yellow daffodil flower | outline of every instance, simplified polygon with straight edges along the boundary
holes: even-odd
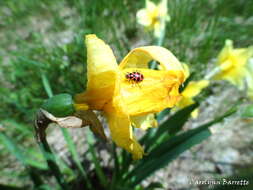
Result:
[[[247,73],[247,63],[249,59],[253,54],[253,48],[252,46],[248,48],[242,48],[234,49],[233,46],[233,42],[230,40],[226,40],[225,45],[218,56],[217,66],[219,67],[219,71],[214,77],[214,79],[222,80],[226,80],[237,86],[241,90],[244,85],[245,77]]]
[[[110,47],[103,42],[102,40],[91,34],[86,36],[87,56],[87,73],[88,81],[86,91],[76,96],[75,101],[75,109],[82,109],[101,110],[107,118],[112,139],[117,145],[132,153],[134,159],[141,159],[144,153],[143,149],[136,139],[132,130],[132,126],[146,129],[151,125],[156,126],[157,124],[152,114],[158,112],[168,107],[172,107],[176,104],[180,97],[178,89],[185,79],[183,69],[176,57],[168,50],[162,47],[154,46],[150,46],[140,47],[133,50],[123,59],[118,66],[116,59]],[[126,78],[127,73],[132,73],[137,72],[142,74],[144,79],[137,83],[134,81]],[[163,70],[154,70],[148,69],[148,63],[152,60],[159,62]]]
[[[137,13],[136,18],[137,16],[137,22],[147,28],[147,29],[154,30],[154,36],[156,37],[160,37],[163,30],[164,30],[166,21],[170,21],[170,17],[167,12],[167,0],[163,0],[157,5],[156,5],[152,2],[148,0],[146,0],[146,8],[140,9]]]
[[[202,80],[198,81],[190,81],[189,83],[182,92],[181,94],[182,96],[179,102],[177,103],[175,108],[173,109],[176,110],[181,109],[195,103],[196,102],[192,99],[196,96],[205,88],[209,85],[209,81],[207,80]],[[188,77],[190,74],[189,67],[185,64],[183,64],[184,72],[186,77]],[[198,109],[195,109],[191,114],[192,117],[195,118],[198,116]]]

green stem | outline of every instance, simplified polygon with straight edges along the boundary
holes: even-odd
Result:
[[[46,139],[46,129],[51,122],[51,120],[50,120],[39,110],[36,116],[35,124],[34,125],[36,133],[36,138],[42,152],[47,162],[48,166],[55,177],[57,181],[63,190],[69,189],[68,188],[67,183],[66,183],[60,170],[56,162],[56,160],[54,155],[52,152]]]
[[[221,71],[220,67],[216,67],[208,73],[204,78],[206,80],[210,80],[212,78]]]
[[[118,180],[117,180],[120,176],[121,178],[121,174],[119,174],[119,163],[118,156],[116,150],[116,146],[113,142],[112,149],[113,153],[111,154],[113,154],[114,164],[114,168],[112,180],[110,188],[110,190],[113,190],[114,189],[116,184],[114,183],[117,183]]]
[[[159,38],[155,39],[157,40],[155,44],[158,46],[162,46],[163,43],[165,38],[166,28],[166,22],[163,18],[162,22],[164,22],[164,27],[161,32],[161,36],[160,34]],[[157,64],[156,65],[156,61],[152,61],[150,68],[153,69],[155,69]]]
[[[68,148],[70,151],[74,161],[76,165],[83,177],[86,182],[88,189],[92,189],[92,186],[89,180],[88,179],[87,174],[84,169],[82,165],[77,152],[76,149],[75,145],[70,135],[66,129],[62,128],[61,127],[61,131],[67,144]],[[50,99],[53,95],[53,93],[49,82],[45,74],[43,72],[41,75],[43,85],[48,96]]]

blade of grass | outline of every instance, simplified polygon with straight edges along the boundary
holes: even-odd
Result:
[[[108,186],[106,177],[101,166],[98,158],[95,151],[94,146],[95,141],[94,138],[93,134],[92,134],[88,131],[86,135],[87,140],[89,148],[89,152],[91,153],[92,161],[93,162],[95,166],[95,170],[100,182],[101,182],[101,186],[102,184],[106,189],[107,187]]]
[[[53,96],[53,93],[48,80],[45,74],[43,72],[41,75],[43,85],[46,92],[49,98]]]
[[[16,157],[16,158],[25,168],[33,182],[35,186],[36,187],[38,188],[39,187],[44,184],[43,183],[42,180],[41,180],[39,175],[30,167],[29,162],[27,162],[27,158],[26,157],[23,153],[21,149],[18,147],[16,142],[15,142],[2,131],[1,133],[0,131],[0,139],[3,143],[5,145],[6,149],[8,149],[10,153]],[[40,165],[40,163],[36,163],[39,165]]]
[[[88,189],[92,189],[92,187],[89,180],[88,179],[87,174],[84,169],[82,165],[78,154],[74,143],[71,137],[67,131],[66,130],[62,130],[63,135],[67,143],[69,149],[73,158],[73,159],[77,166],[80,171],[81,175],[82,175],[84,180],[86,181]]]
[[[10,127],[15,129],[15,131],[17,131],[21,133],[23,134],[21,135],[33,135],[33,131],[32,133],[31,129],[29,129],[29,126],[24,124],[19,123],[12,119],[6,119],[2,121],[1,122],[1,123],[7,126],[11,126]]]
[[[116,189],[115,188],[117,181],[118,178],[122,176],[120,175],[119,170],[119,161],[118,156],[116,150],[116,146],[113,142],[112,149],[113,152],[112,155],[113,153],[114,167],[112,181],[110,186],[110,190]]]

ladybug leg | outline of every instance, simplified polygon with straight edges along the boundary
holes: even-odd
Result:
[[[136,83],[139,88],[141,89],[141,85],[138,83]]]
[[[136,87],[137,83],[136,81],[132,81],[132,87]]]
[[[133,81],[131,81],[131,86],[134,87],[135,87],[135,82]]]

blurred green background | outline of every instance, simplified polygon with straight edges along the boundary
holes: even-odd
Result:
[[[42,76],[46,76],[52,88],[54,94],[63,93],[75,94],[81,92],[85,87],[86,78],[85,73],[86,50],[83,42],[85,34],[93,33],[108,43],[113,49],[119,62],[128,51],[137,46],[155,44],[151,33],[146,32],[143,28],[136,23],[136,12],[145,6],[145,0],[134,1],[129,0],[7,0],[0,0],[0,7],[0,117],[0,125],[4,127],[8,135],[14,138],[21,148],[25,155],[33,156],[37,160],[43,159],[33,139],[32,125],[35,112],[47,96],[42,83]],[[169,49],[177,56],[179,60],[188,63],[195,74],[194,79],[201,79],[213,65],[218,53],[223,46],[225,39],[232,39],[236,47],[245,47],[253,44],[253,0],[168,0],[168,11],[172,20],[167,24],[165,40],[163,46]],[[22,183],[27,183],[27,177],[21,167],[5,148],[0,143],[0,176],[6,176],[5,180],[15,177]],[[9,184],[6,180],[0,182]]]

